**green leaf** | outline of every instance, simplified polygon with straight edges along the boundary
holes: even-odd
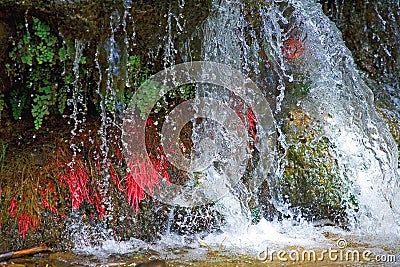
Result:
[[[65,48],[63,47],[61,47],[58,52],[59,57],[61,61],[65,61],[67,58],[67,52]]]
[[[86,58],[85,56],[82,56],[80,60],[80,64],[82,64],[82,65],[87,63]]]

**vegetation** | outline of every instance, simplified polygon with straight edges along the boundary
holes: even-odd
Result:
[[[145,166],[134,174],[126,170],[126,163],[122,156],[120,140],[120,130],[107,128],[107,137],[110,142],[107,155],[100,154],[101,140],[97,134],[99,125],[93,122],[70,139],[80,144],[79,153],[74,154],[68,144],[62,141],[62,135],[50,140],[46,129],[41,128],[45,119],[51,119],[54,114],[69,114],[68,101],[73,95],[73,87],[79,85],[79,94],[85,94],[85,100],[91,100],[97,111],[101,111],[100,105],[104,104],[108,116],[117,112],[122,112],[123,108],[130,101],[132,96],[150,75],[150,69],[144,67],[139,56],[133,55],[129,56],[127,69],[131,85],[117,95],[107,90],[103,95],[93,95],[88,87],[94,85],[91,81],[98,73],[93,64],[88,64],[88,57],[79,51],[76,42],[53,35],[50,26],[36,17],[26,17],[27,23],[18,25],[17,34],[11,41],[9,60],[6,65],[12,88],[9,92],[9,102],[5,102],[4,94],[0,94],[0,113],[8,106],[16,123],[26,121],[26,110],[31,113],[36,134],[28,130],[34,136],[39,136],[40,142],[27,138],[21,139],[17,132],[5,134],[9,137],[2,142],[0,158],[0,172],[2,176],[0,183],[0,231],[17,228],[22,240],[31,240],[37,232],[43,232],[43,223],[50,223],[46,220],[50,215],[54,221],[61,220],[73,209],[80,212],[82,216],[96,220],[104,218],[108,209],[100,185],[104,179],[110,179],[109,194],[113,194],[113,205],[126,206],[125,212],[131,206],[133,213],[130,217],[145,216],[141,221],[145,224],[154,224],[151,213],[145,210],[152,208],[145,201],[142,207],[143,215],[137,215],[140,203],[147,197],[143,190],[136,184],[134,175],[149,175]],[[193,96],[195,87],[183,86],[176,91],[159,100],[153,111],[160,112],[168,107],[170,100],[175,103]],[[150,134],[149,139],[155,141],[147,143],[153,155],[152,161],[164,176],[168,176],[168,167],[160,160],[159,137],[150,117]],[[149,101],[154,101],[154,87],[138,93],[141,97],[139,104],[142,110]],[[122,237],[127,235],[126,230],[116,229]],[[53,231],[52,237],[58,239],[62,233]],[[116,227],[116,222],[106,220],[110,227]],[[8,143],[14,144],[19,141],[19,146],[13,145],[8,152]],[[69,127],[60,129],[69,136]],[[37,152],[31,155],[32,148],[23,151],[32,145]],[[126,224],[132,225],[131,221],[127,219]],[[155,226],[147,225],[148,230]],[[138,224],[137,235],[140,228]],[[92,155],[97,155],[95,160]]]
[[[30,229],[36,231],[43,221],[43,217],[48,217],[50,212],[57,216],[65,216],[66,213],[64,201],[65,192],[56,179],[57,166],[51,152],[51,147],[46,146],[41,148],[38,146],[35,154],[32,154],[28,151],[17,154],[19,155],[6,152],[7,145],[3,144],[3,149],[1,157],[1,172],[2,178],[0,182],[0,228],[1,232],[6,231],[16,223],[19,235],[24,239]]]
[[[129,56],[128,67],[128,71],[130,76],[130,80],[135,82],[133,83],[136,92],[137,98],[135,103],[140,112],[141,117],[145,120],[145,112],[149,106],[153,106],[152,111],[156,113],[161,113],[165,111],[184,100],[193,99],[195,95],[195,87],[190,84],[185,84],[171,90],[160,98],[159,93],[162,87],[160,84],[150,80],[145,84],[144,83],[150,76],[150,69],[141,67],[141,63],[140,56]],[[128,92],[125,101],[131,99],[133,92]],[[150,104],[154,103],[154,105]]]
[[[37,130],[41,127],[45,116],[49,115],[51,109],[59,105],[59,111],[63,111],[64,102],[60,101],[66,99],[65,95],[60,97],[61,92],[66,93],[59,90],[59,85],[58,76],[54,74],[54,70],[60,67],[61,58],[58,54],[62,54],[61,43],[59,39],[51,33],[50,26],[37,18],[33,16],[27,25],[20,24],[18,27],[17,38],[12,41],[12,48],[9,54],[10,61],[6,65],[7,71],[9,76],[13,82],[13,89],[10,94],[11,98],[10,103],[14,120],[20,120],[24,109],[30,109],[32,115],[34,119],[34,125]]]
[[[347,208],[352,208],[357,209],[357,205],[356,197],[349,191],[351,184],[346,175],[340,169],[337,160],[337,156],[335,152],[335,146],[323,133],[318,123],[300,109],[296,109],[289,112],[288,118],[283,121],[282,130],[286,134],[288,146],[285,154],[284,161],[286,162],[284,173],[280,180],[281,193],[285,201],[290,205],[292,209],[300,211],[302,215],[311,219],[329,219],[333,222],[345,225],[346,221],[345,213]]]
[[[151,69],[145,65],[140,55],[128,55],[126,68],[130,85],[116,91],[109,88],[93,95],[93,87],[98,87],[98,76],[100,72],[93,63],[95,56],[78,50],[76,42],[54,35],[49,25],[35,17],[27,17],[27,24],[18,26],[17,36],[12,39],[7,66],[7,71],[12,83],[9,103],[0,102],[0,112],[8,105],[11,109],[13,117],[18,122],[28,110],[33,117],[34,127],[39,135],[45,135],[42,125],[45,119],[53,115],[69,113],[67,100],[73,97],[74,86],[78,87],[86,102],[94,106],[98,113],[105,112],[107,117],[120,112],[131,101],[134,94],[138,96],[136,104],[143,117],[150,102],[155,104],[147,121],[147,144],[152,163],[157,168],[157,173],[149,172],[149,167],[136,158],[127,163],[122,155],[119,137],[121,133],[117,125],[107,126],[108,151],[106,155],[101,153],[102,139],[97,135],[99,124],[88,125],[73,137],[73,141],[80,144],[79,153],[73,153],[68,145],[55,140],[54,149],[44,152],[46,165],[35,163],[36,158],[26,155],[23,160],[5,153],[7,145],[3,146],[1,173],[5,175],[0,187],[1,205],[0,218],[3,225],[17,224],[21,236],[25,238],[30,230],[36,230],[43,223],[45,214],[50,213],[57,217],[63,217],[72,209],[93,220],[99,220],[107,217],[107,205],[104,201],[102,182],[106,179],[110,180],[109,194],[113,194],[113,205],[126,205],[133,211],[132,218],[139,216],[148,216],[142,220],[144,224],[151,225],[151,207],[144,191],[136,184],[135,175],[145,176],[156,184],[159,174],[169,181],[171,173],[175,173],[177,177],[185,177],[166,162],[161,146],[159,135],[161,124],[156,124],[155,120],[160,120],[175,106],[185,100],[193,99],[196,87],[190,84],[180,86],[159,98],[157,84],[142,85],[151,76]],[[282,181],[282,194],[290,196],[288,200],[295,207],[301,207],[302,211],[313,216],[336,216],[342,213],[346,204],[342,196],[346,194],[346,187],[339,173],[337,163],[334,159],[333,145],[325,138],[320,138],[314,130],[307,130],[304,137],[293,135],[290,146],[287,151],[288,168]],[[289,90],[294,95],[303,96],[307,94],[308,87],[302,84]],[[205,230],[209,224],[218,224],[223,218],[217,218],[214,222],[211,218],[219,215],[214,215],[200,223]],[[252,209],[253,221],[258,222],[263,214],[256,204]],[[254,123],[250,112],[246,114],[251,125],[250,134],[255,135]],[[184,229],[175,224],[172,230],[184,233],[194,229]],[[321,207],[314,205],[316,199],[325,204]],[[294,125],[289,122],[284,126],[288,131]],[[118,222],[107,220],[107,224],[115,226]],[[19,166],[23,173],[16,171],[12,166]],[[35,190],[39,184],[47,185],[39,190]],[[137,214],[139,209],[144,210],[146,215]],[[4,164],[5,156],[10,164]],[[183,209],[175,213],[184,214]],[[116,230],[123,234],[123,230]],[[95,59],[102,61],[101,57]]]
[[[13,140],[3,140],[0,144],[0,172],[2,176],[0,183],[0,228],[2,233],[15,228],[23,240],[43,225],[50,216],[62,218],[73,209],[83,218],[98,222],[108,213],[100,183],[106,179],[110,180],[109,193],[112,197],[114,207],[123,207],[124,211],[130,209],[121,220],[107,221],[108,225],[121,236],[129,238],[124,224],[141,233],[141,238],[155,237],[155,224],[160,223],[152,210],[160,209],[135,182],[135,175],[145,175],[155,181],[154,173],[148,172],[148,166],[136,161],[138,173],[129,172],[126,161],[121,154],[120,133],[118,122],[107,123],[105,131],[107,146],[107,156],[101,153],[102,141],[98,135],[99,130],[98,117],[85,125],[74,137],[74,142],[81,145],[74,155],[68,143],[58,140],[47,141],[49,131],[42,124],[53,115],[69,115],[68,99],[72,100],[72,87],[76,87],[82,95],[84,104],[92,108],[96,116],[103,111],[108,118],[121,112],[130,101],[133,94],[138,94],[137,106],[143,116],[149,103],[156,102],[147,125],[147,143],[152,161],[158,172],[166,179],[185,176],[167,164],[160,145],[160,124],[156,126],[155,121],[161,119],[171,108],[183,101],[194,97],[195,89],[194,85],[183,85],[158,99],[156,85],[140,87],[158,67],[145,65],[147,52],[136,48],[131,49],[125,63],[131,85],[118,91],[114,88],[94,94],[99,82],[105,88],[106,81],[94,64],[97,59],[100,66],[108,62],[93,52],[93,44],[84,44],[83,54],[76,50],[77,41],[59,35],[45,22],[27,12],[25,16],[26,21],[18,25],[15,36],[11,38],[6,68],[12,87],[0,94],[0,116],[9,110],[14,120],[15,125],[31,116],[36,131],[30,135],[15,135]],[[291,208],[312,219],[328,218],[342,224],[347,207],[357,209],[356,197],[350,193],[351,184],[336,160],[335,146],[319,127],[319,123],[299,109],[289,111],[289,116],[282,121],[282,129],[287,138],[288,145],[282,153],[286,168],[280,181],[282,195]],[[284,42],[283,53],[286,62],[297,62],[305,50],[301,39],[290,38]],[[286,93],[297,99],[304,97],[309,93],[308,81],[297,80],[286,87]],[[201,217],[203,211],[195,213],[191,210],[180,210],[175,213],[177,222],[171,229],[180,233],[193,233],[193,229],[188,229],[178,223],[191,215]],[[95,28],[96,35],[103,29],[89,16],[76,15],[76,24],[82,25],[81,35]],[[397,115],[385,111],[383,114],[396,140],[400,144],[399,119]],[[253,222],[257,223],[264,214],[258,202],[250,203]],[[272,62],[271,49],[267,44],[262,44],[260,55],[264,62]],[[216,216],[212,212],[200,224],[205,230]],[[151,46],[158,47],[154,40],[160,37],[151,32]],[[70,137],[70,128],[66,127],[59,131]],[[158,23],[154,28],[166,30]],[[36,141],[31,136],[39,136],[40,141]],[[142,12],[146,16],[154,12]],[[270,191],[266,184],[264,192]],[[60,130],[51,126],[51,131]],[[116,29],[117,36],[122,29]],[[143,26],[138,23],[136,30]],[[140,221],[146,230],[141,229]],[[102,42],[95,42],[100,47]],[[185,19],[191,15],[186,13]]]

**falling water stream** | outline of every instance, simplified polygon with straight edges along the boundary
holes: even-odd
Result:
[[[209,98],[230,107],[238,104],[224,87],[207,84],[197,85],[193,104],[194,115],[192,135],[193,144],[192,159],[213,162],[200,170],[196,169],[187,177],[204,176],[210,181],[223,179],[229,168],[234,164],[238,173],[250,173],[249,180],[238,178],[235,183],[223,180],[224,193],[212,200],[214,210],[223,217],[218,231],[205,231],[185,236],[170,230],[177,211],[169,210],[167,228],[155,242],[147,242],[137,239],[119,242],[105,224],[97,227],[97,234],[79,227],[79,218],[72,219],[70,227],[74,227],[75,248],[71,254],[57,254],[53,260],[59,265],[133,266],[134,262],[158,258],[167,260],[168,266],[281,266],[298,261],[306,266],[378,266],[384,263],[376,261],[353,261],[343,256],[318,260],[325,251],[348,252],[389,257],[400,252],[400,183],[397,146],[386,123],[376,111],[372,92],[356,67],[350,51],[346,47],[338,29],[323,13],[319,5],[310,0],[293,1],[213,1],[208,18],[191,34],[186,42],[177,44],[174,39],[184,31],[186,24],[183,14],[174,14],[170,8],[164,18],[167,22],[163,39],[163,66],[167,68],[194,58],[224,64],[250,78],[262,93],[273,117],[275,139],[271,153],[275,161],[266,163],[267,159],[255,157],[268,137],[260,135],[262,128],[257,128],[255,137],[246,137],[246,141],[255,144],[249,148],[245,143],[242,161],[227,156],[233,148],[241,146],[240,142],[235,143],[235,135],[224,127],[224,121],[203,120],[196,125],[196,119],[204,118],[201,107],[202,99]],[[287,110],[300,110],[319,124],[310,131],[321,139],[330,141],[338,170],[335,178],[344,191],[341,205],[345,223],[341,226],[332,219],[303,216],[284,193],[285,189],[281,182],[291,164],[287,158],[295,145],[281,123]],[[131,3],[125,0],[124,9],[111,12],[109,37],[98,44],[94,63],[99,72],[97,93],[100,97],[101,118],[99,132],[101,147],[96,156],[104,160],[101,164],[103,176],[100,182],[100,192],[106,211],[106,220],[111,220],[115,209],[108,193],[110,176],[108,168],[109,145],[108,134],[113,126],[121,130],[124,105],[118,96],[122,87],[131,84],[126,69],[127,55],[135,41],[135,35],[129,37],[126,21],[131,19],[128,11]],[[85,104],[79,93],[79,64],[85,44],[77,40],[75,47],[73,95],[73,137],[85,121]],[[255,217],[258,207],[268,204],[274,207],[269,218]],[[317,255],[316,261],[299,258],[304,250],[314,251]],[[251,126],[252,120],[245,106],[240,110],[249,116],[242,119],[247,129]],[[215,114],[207,114],[209,118],[221,118],[231,115],[214,108]],[[307,95],[293,95],[294,90],[301,87],[307,90]],[[94,237],[100,240],[95,246],[84,241]],[[106,55],[107,67],[100,64],[100,55]],[[247,162],[256,162],[259,169],[248,168]],[[196,220],[183,221],[196,229]],[[269,188],[259,193],[260,186],[266,182]],[[196,39],[201,43],[201,48],[191,47]],[[80,144],[72,143],[71,148],[77,153]],[[278,251],[285,251],[284,259],[278,258]],[[181,0],[178,8],[183,9],[187,3]],[[271,195],[266,202],[262,194]],[[115,106],[112,112],[108,106]]]
[[[228,190],[229,192],[217,201],[216,209],[226,220],[219,232],[203,235],[202,242],[167,231],[156,244],[149,244],[136,240],[126,243],[107,241],[100,247],[83,249],[88,253],[100,254],[117,253],[123,247],[127,252],[145,248],[172,262],[203,259],[206,252],[204,243],[216,249],[222,244],[221,257],[237,257],[234,255],[253,255],[248,266],[270,260],[267,256],[273,250],[292,248],[298,251],[311,248],[319,251],[329,248],[368,250],[386,255],[396,252],[400,231],[400,213],[398,208],[400,201],[399,181],[397,171],[397,148],[385,123],[375,111],[371,92],[361,78],[355,67],[351,54],[345,46],[337,29],[322,13],[316,4],[311,1],[270,2],[260,6],[252,6],[236,1],[213,2],[209,17],[192,37],[202,39],[201,60],[226,64],[248,75],[252,74],[258,85],[267,88],[264,93],[277,117],[282,112],[288,87],[298,82],[306,81],[309,87],[307,97],[291,100],[293,104],[321,122],[323,132],[336,146],[337,160],[340,167],[340,179],[351,188],[349,194],[357,195],[359,203],[356,209],[349,204],[346,213],[349,219],[347,230],[327,224],[318,226],[296,215],[279,194],[279,184],[276,177],[281,176],[287,162],[283,161],[273,166],[271,178],[272,202],[278,211],[288,219],[261,220],[252,224],[251,211],[247,201],[252,197],[258,202],[256,194],[240,182]],[[180,24],[181,15],[175,15],[169,11],[166,17],[167,21],[164,62],[166,68],[175,62],[179,47],[172,41],[171,24],[176,23],[178,29],[183,28]],[[194,128],[193,140],[203,154],[208,151],[201,151],[201,140],[212,131],[225,135],[223,127],[214,123],[204,124]],[[289,39],[299,39],[305,48],[302,54],[291,59],[286,58],[281,48]],[[205,96],[222,100],[223,89],[206,85],[198,87],[196,97]],[[277,123],[278,141],[286,154],[288,145],[286,137]],[[250,27],[243,12],[248,12],[261,25]],[[206,176],[221,175],[209,169]],[[260,61],[260,50],[268,55]],[[224,141],[218,138],[214,145],[221,145]],[[190,44],[185,44],[186,50],[190,50]],[[182,58],[193,57],[190,53]],[[348,242],[344,245],[334,242]]]

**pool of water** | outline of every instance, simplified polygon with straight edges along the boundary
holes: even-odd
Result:
[[[230,267],[265,266],[275,267],[276,266],[322,266],[326,267],[335,266],[399,266],[389,252],[382,253],[380,260],[372,259],[370,260],[362,259],[363,250],[368,250],[365,248],[348,248],[349,254],[343,254],[343,259],[340,261],[340,253],[330,255],[326,254],[322,260],[321,256],[324,250],[315,250],[317,257],[316,259],[301,256],[305,250],[293,247],[287,251],[298,251],[299,255],[293,254],[281,254],[279,259],[277,253],[274,259],[268,258],[268,259],[255,255],[251,255],[229,254],[229,251],[222,250],[218,256],[205,250],[191,250],[183,249],[172,252],[173,259],[163,259],[155,254],[149,253],[129,253],[121,255],[115,254],[104,258],[100,258],[94,255],[83,255],[70,252],[61,252],[42,254],[29,258],[14,259],[6,263],[0,264],[0,266],[69,266],[139,266],[152,267],[173,266],[177,267],[190,266],[213,266],[217,267],[224,266]],[[360,251],[360,260],[356,259],[356,254],[350,254],[354,251]],[[198,258],[194,259],[189,259],[196,253]],[[368,248],[374,250],[378,248]],[[189,253],[192,256],[188,257]]]
[[[315,227],[308,224],[286,227],[280,225],[266,222],[262,222],[257,225],[251,226],[243,233],[225,232],[210,234],[201,238],[193,236],[182,236],[174,234],[163,235],[160,240],[154,243],[149,243],[135,239],[128,241],[107,240],[96,246],[86,246],[82,245],[70,251],[42,253],[29,257],[14,259],[4,262],[0,262],[0,266],[126,266],[158,267],[167,266],[225,266],[230,267],[265,266],[328,266],[399,266],[400,260],[400,246],[398,240],[392,237],[360,235],[331,226]]]

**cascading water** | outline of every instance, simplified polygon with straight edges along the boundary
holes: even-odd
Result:
[[[213,3],[211,13],[198,34],[203,38],[201,59],[226,64],[238,69],[257,80],[258,84],[265,87],[264,94],[272,104],[278,119],[286,111],[291,108],[300,110],[318,122],[320,133],[333,144],[339,170],[337,178],[342,187],[347,190],[341,198],[345,206],[346,228],[351,230],[351,234],[370,237],[396,243],[399,236],[399,179],[397,171],[397,147],[386,123],[376,112],[371,91],[363,81],[354,64],[350,52],[345,46],[337,29],[322,13],[318,6],[312,1],[264,3],[259,6],[254,6],[235,1]],[[284,200],[286,196],[281,195],[282,186],[280,182],[288,163],[283,156],[276,156],[283,161],[276,166],[275,173],[269,180],[273,204],[280,214],[291,219],[270,224],[262,220],[258,225],[251,225],[251,213],[248,206],[250,197],[257,198],[255,191],[251,192],[242,184],[217,201],[217,209],[225,219],[228,227],[222,227],[223,234],[211,234],[205,239],[212,244],[218,245],[225,236],[237,235],[237,225],[243,225],[243,235],[226,241],[234,247],[256,247],[269,240],[279,241],[284,238],[289,244],[307,242],[301,239],[294,241],[299,233],[306,239],[315,239],[316,234],[325,243],[321,231],[303,221],[300,225],[313,233],[306,234],[297,227],[287,227],[302,216],[298,213],[294,213],[294,203]],[[223,126],[213,124],[203,125],[193,130],[194,147],[201,146],[202,140],[212,131],[224,134]],[[208,96],[220,100],[224,90],[211,86],[200,86],[195,97]],[[278,122],[278,141],[283,149],[283,155],[290,153],[286,147],[292,145]],[[307,95],[294,97],[287,92],[287,87],[291,90],[299,84],[307,89]],[[244,236],[249,233],[262,234],[264,239],[255,241]],[[315,216],[317,225],[324,224],[322,216]],[[245,20],[246,11],[253,19]],[[325,203],[316,203],[317,206]]]
[[[73,80],[72,93],[73,97],[68,104],[73,106],[73,110],[71,116],[74,126],[71,132],[72,138],[74,138],[78,133],[83,131],[83,125],[85,124],[87,108],[84,102],[84,98],[82,94],[81,94],[79,90],[80,84],[80,79],[79,66],[85,45],[80,41],[76,39],[73,59],[74,57],[73,70],[74,77]],[[75,158],[78,152],[81,148],[78,147],[82,144],[76,144],[74,140],[71,140],[71,148],[73,152],[73,159]],[[71,164],[75,164],[72,161]]]
[[[202,37],[202,46],[201,57],[203,60],[225,64],[248,73],[254,66],[249,61],[251,54],[251,47],[245,43],[245,30],[246,22],[241,13],[243,6],[240,2],[227,2],[219,3],[215,0],[212,5],[210,15],[205,22],[204,25],[198,34]],[[236,180],[240,180],[235,184],[230,184],[226,181],[219,185],[223,188],[227,186],[227,193],[216,201],[216,210],[222,214],[226,220],[225,231],[241,233],[247,228],[251,221],[251,212],[247,203],[251,195],[249,191],[238,177]],[[224,125],[227,117],[233,116],[227,112],[224,117],[219,114],[211,114],[220,112],[219,110],[211,111],[207,114],[209,118],[221,118],[215,123],[208,124],[202,123],[194,127],[192,137],[195,148],[201,145],[210,133],[214,132],[214,136],[221,135],[224,137],[218,139],[215,136],[212,145],[218,152],[221,159],[212,154],[205,160],[210,162],[217,161],[233,161],[229,164],[241,165],[242,163],[238,157],[232,157],[224,154],[228,152],[224,142],[229,142],[233,147],[237,147],[243,144],[234,144],[232,138],[230,141]],[[197,110],[196,104],[201,102],[199,97],[207,97],[231,104],[235,100],[228,97],[224,88],[211,85],[202,85],[197,88],[194,107]],[[221,175],[211,167],[206,172],[209,180],[220,180],[224,181],[223,175]],[[201,112],[197,111],[194,117],[202,117]],[[247,154],[246,158],[250,157],[249,151],[243,152]],[[243,227],[237,229],[236,225],[242,225]],[[199,153],[205,154],[203,150]],[[237,173],[244,173],[238,170]]]
[[[236,1],[213,2],[209,17],[184,46],[182,58],[199,58],[203,60],[226,64],[246,74],[257,82],[279,121],[289,109],[301,110],[321,125],[320,132],[334,144],[335,160],[339,166],[338,179],[342,187],[348,188],[341,197],[345,205],[345,226],[352,234],[369,235],[382,238],[392,234],[396,241],[399,234],[399,212],[397,208],[399,202],[397,164],[397,148],[385,123],[375,111],[370,90],[361,79],[352,59],[337,30],[316,5],[310,1],[280,3],[270,2],[259,5]],[[208,243],[218,245],[227,235],[226,245],[234,249],[258,250],[270,242],[315,246],[311,239],[320,239],[322,243],[327,242],[321,233],[323,228],[315,228],[302,218],[301,212],[297,214],[295,205],[284,196],[281,182],[289,163],[286,157],[292,144],[278,120],[277,124],[278,144],[282,151],[274,155],[277,162],[270,170],[252,171],[252,181],[242,180],[233,186],[228,186],[227,193],[216,200],[214,210],[224,218],[219,234],[206,234],[205,239]],[[230,140],[222,122],[214,123],[206,120],[193,127],[192,138],[194,143],[192,153],[202,155],[201,161],[214,161],[222,160],[225,143]],[[214,119],[222,114],[203,114],[199,106],[202,98],[206,97],[231,104],[235,101],[224,95],[224,88],[210,85],[199,85],[193,100],[194,119],[208,116]],[[164,67],[172,66],[179,50],[173,40],[172,23],[177,22],[176,28],[182,30],[180,23],[181,14],[176,16],[168,8],[164,55]],[[268,203],[274,206],[269,215],[277,220],[270,222],[253,218],[255,213],[264,203],[257,189],[265,179],[270,189],[261,194],[271,194]],[[117,69],[113,67],[120,55],[112,30],[107,52],[109,68],[107,72],[108,89]],[[202,182],[222,180],[221,171],[209,167],[193,174],[208,177]],[[202,40],[200,55],[192,55],[190,44],[196,38]],[[296,98],[291,95],[295,86],[306,87],[307,94]],[[168,246],[175,242],[169,230],[160,243]],[[168,230],[175,217],[173,209],[169,214]],[[196,220],[184,220],[181,224],[196,225]],[[316,214],[316,220],[325,218]],[[247,159],[253,155],[248,151]],[[182,246],[182,238],[177,242]],[[214,137],[208,140],[212,132]],[[252,240],[258,235],[258,240]]]
[[[90,77],[95,85],[93,98],[97,98],[98,129],[90,142],[99,147],[91,150],[76,140],[86,134],[93,137],[86,124],[90,118],[84,95],[80,92],[83,60],[92,43],[77,40],[69,44],[73,78],[69,85],[72,128],[71,149],[74,157],[69,165],[76,179],[81,166],[96,178],[71,182],[72,210],[65,233],[78,254],[95,254],[101,257],[131,253],[152,254],[172,260],[198,259],[205,256],[204,245],[208,248],[208,256],[243,254],[254,256],[251,265],[269,254],[265,249],[281,249],[295,246],[297,250],[332,247],[338,237],[364,247],[374,247],[374,252],[395,251],[400,238],[400,181],[398,171],[398,149],[387,123],[375,109],[373,94],[359,71],[337,28],[322,12],[321,7],[312,0],[264,1],[212,1],[208,16],[192,33],[188,33],[190,14],[185,9],[194,7],[190,1],[169,2],[163,8],[155,38],[146,40],[132,25],[142,27],[135,19],[134,4],[128,0],[112,9],[105,33],[96,45],[92,69],[98,72]],[[172,84],[184,94],[191,90],[195,91],[194,96],[177,100],[165,88]],[[141,70],[145,65],[165,69],[147,80],[158,83],[140,85],[150,72]],[[83,151],[97,166],[89,166],[79,155]],[[132,100],[138,105],[127,105],[128,91],[134,87]],[[156,44],[148,44],[148,50],[138,52],[148,40],[158,40]],[[118,154],[123,148],[128,151],[125,159]],[[341,10],[336,10],[335,19],[342,20]],[[87,214],[99,216],[88,221]],[[343,6],[345,1],[336,1],[336,6]],[[127,206],[131,214],[121,214]],[[140,121],[143,132],[134,123]],[[125,235],[129,227],[135,229]],[[212,250],[220,246],[224,251]],[[190,137],[190,143],[181,140]],[[142,106],[151,102],[153,107]],[[95,210],[85,213],[84,208]],[[349,245],[340,243],[341,249]]]
[[[128,18],[128,10],[131,4],[131,1],[124,1],[123,8],[123,13],[118,9],[114,10],[110,16],[110,23],[109,27],[110,33],[107,39],[97,45],[94,61],[95,67],[98,72],[97,88],[95,91],[99,99],[99,106],[100,124],[97,132],[100,142],[96,151],[93,151],[91,156],[96,160],[96,167],[99,173],[95,188],[98,190],[98,198],[94,201],[98,201],[103,214],[100,215],[103,221],[90,226],[86,225],[80,213],[72,217],[67,231],[73,242],[73,246],[76,252],[88,253],[88,249],[96,249],[92,247],[114,238],[114,234],[111,230],[110,223],[115,220],[117,216],[110,191],[110,183],[112,179],[111,168],[112,164],[110,160],[116,157],[110,150],[111,147],[119,149],[120,143],[112,137],[121,129],[121,118],[124,107],[123,98],[125,86],[130,87],[130,78],[128,77],[127,64],[128,51],[130,46],[130,40],[126,26]],[[79,49],[80,55],[75,61],[75,69],[79,76],[79,65],[82,54],[82,48]],[[75,123],[74,131],[78,128],[79,121]],[[89,141],[94,144],[93,138]]]
[[[318,15],[316,8],[303,5],[296,5],[298,20],[303,22],[304,31],[308,33],[306,46],[311,48],[305,55],[307,63],[299,67],[301,71],[311,76],[313,85],[310,91],[310,99],[302,103],[311,114],[324,114],[323,124],[326,132],[335,143],[340,156],[339,161],[343,169],[346,169],[348,175],[353,183],[355,194],[359,195],[359,210],[357,216],[360,220],[354,223],[364,232],[376,231],[377,234],[389,235],[394,234],[398,236],[398,223],[399,215],[397,207],[400,200],[398,192],[399,180],[397,169],[397,147],[383,119],[379,117],[374,108],[371,90],[364,84],[356,70],[350,54],[342,42],[336,42],[341,37],[331,23],[322,20],[322,15]],[[317,27],[312,21],[320,22]],[[309,33],[317,33],[313,35]]]

